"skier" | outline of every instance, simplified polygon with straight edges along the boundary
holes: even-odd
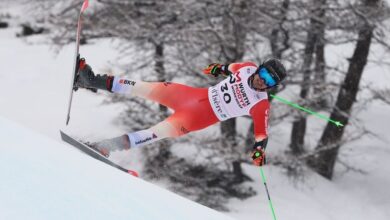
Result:
[[[250,115],[254,122],[254,131],[255,141],[251,155],[254,164],[261,167],[265,162],[265,150],[268,138],[268,121],[270,105],[268,99],[267,90],[278,85],[286,77],[286,70],[282,63],[276,59],[265,60],[258,68],[255,63],[249,62],[225,64],[211,63],[202,72],[217,77],[221,75],[227,77],[215,86],[207,88],[195,88],[173,82],[146,82],[127,79],[115,76],[103,75],[95,75],[90,66],[86,64],[85,59],[80,59],[79,70],[75,85],[82,88],[91,89],[100,89],[115,93],[133,95],[155,101],[174,110],[174,113],[163,121],[147,129],[125,134],[121,136],[94,143],[91,145],[107,158],[112,151],[128,149],[143,146],[168,137],[176,137],[205,128],[218,122],[244,115]]]

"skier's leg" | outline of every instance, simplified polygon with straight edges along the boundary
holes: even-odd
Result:
[[[118,77],[103,75],[104,76],[95,75],[90,66],[84,63],[82,69],[81,66],[76,82],[76,87],[87,88],[92,88],[106,90],[116,93],[128,94],[137,96],[155,101],[172,109],[174,109],[185,103],[189,96],[196,94],[198,90],[208,90],[205,88],[195,88],[175,83],[165,82],[149,82],[137,81]]]
[[[218,122],[218,119],[215,115],[211,107],[207,97],[207,90],[197,90],[196,94],[193,94],[192,98],[188,99],[185,103],[185,105],[181,105],[171,116],[151,128],[139,131],[129,133],[125,135],[115,138],[102,141],[95,144],[96,148],[107,155],[112,151],[129,149],[135,147],[139,147],[169,137],[177,137],[193,131],[199,130]]]
[[[131,148],[144,146],[145,145],[150,144],[165,138],[172,137],[176,137],[180,135],[177,133],[175,128],[166,120],[163,121],[148,129],[138,131],[129,133],[127,135],[129,139],[130,145]]]
[[[208,92],[206,88],[195,88],[188,86],[176,83],[166,82],[147,82],[131,80],[126,79],[118,77],[114,77],[111,91],[115,93],[128,94],[136,96],[155,101],[163,105],[175,110],[185,105],[190,101],[194,99],[199,99],[199,95],[203,96],[202,97],[207,99],[207,93],[205,97],[204,94]]]
[[[129,136],[130,142],[131,147],[136,147],[141,146],[155,142],[164,138],[171,137],[176,137],[181,136],[190,132],[199,130],[209,126],[219,121],[215,115],[211,107],[207,97],[207,90],[203,91],[198,91],[195,97],[191,97],[185,104],[176,109],[175,113],[173,114],[162,122],[148,129],[127,134]]]
[[[186,134],[190,132],[202,129],[211,125],[219,121],[218,120],[211,108],[207,109],[208,101],[205,105],[200,107],[196,110],[186,109],[181,109],[177,111],[172,115],[163,121],[152,127],[148,129],[130,133],[127,134],[129,138],[131,148],[136,147],[140,147],[160,140],[165,138],[169,138],[178,137]],[[197,112],[198,110],[202,112]]]
[[[163,121],[148,129],[133,132],[117,137],[90,144],[93,148],[97,149],[100,153],[107,157],[109,156],[111,152],[116,151],[127,150],[131,148],[143,146],[157,141],[169,137],[175,137],[180,135],[172,125],[166,120]]]

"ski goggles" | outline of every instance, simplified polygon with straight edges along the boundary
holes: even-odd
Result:
[[[276,85],[277,84],[275,80],[271,75],[270,73],[266,68],[262,67],[262,69],[261,67],[258,73],[260,78],[264,80],[265,84],[269,87],[272,87]]]

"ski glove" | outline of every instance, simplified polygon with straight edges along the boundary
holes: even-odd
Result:
[[[265,164],[266,162],[265,151],[263,149],[259,148],[252,151],[252,163],[257,166],[261,166]]]
[[[266,160],[265,149],[267,141],[267,139],[264,140],[259,142],[257,142],[255,143],[252,151],[251,156],[253,164],[257,166],[261,166],[265,164],[266,164]]]
[[[209,64],[203,71],[204,74],[210,74],[214,76],[214,77],[218,77],[221,74],[225,76],[226,76],[230,75],[230,71],[228,71],[228,65],[224,65],[216,63],[211,63],[213,64]]]

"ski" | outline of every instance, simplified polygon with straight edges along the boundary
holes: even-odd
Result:
[[[76,38],[76,44],[73,69],[70,92],[70,94],[68,102],[68,108],[66,121],[66,125],[68,125],[70,119],[70,115],[72,100],[73,96],[74,86],[75,81],[78,70],[79,62],[80,58],[79,49],[80,41],[80,37],[82,25],[82,15],[86,9],[87,9],[89,4],[88,0],[84,0],[79,14],[77,27]]]
[[[63,141],[69,144],[78,149],[84,153],[94,158],[95,159],[107,164],[133,176],[137,177],[139,176],[137,172],[132,170],[126,169],[116,164],[105,157],[98,152],[98,151],[83,143],[78,141],[60,130],[61,137]]]

